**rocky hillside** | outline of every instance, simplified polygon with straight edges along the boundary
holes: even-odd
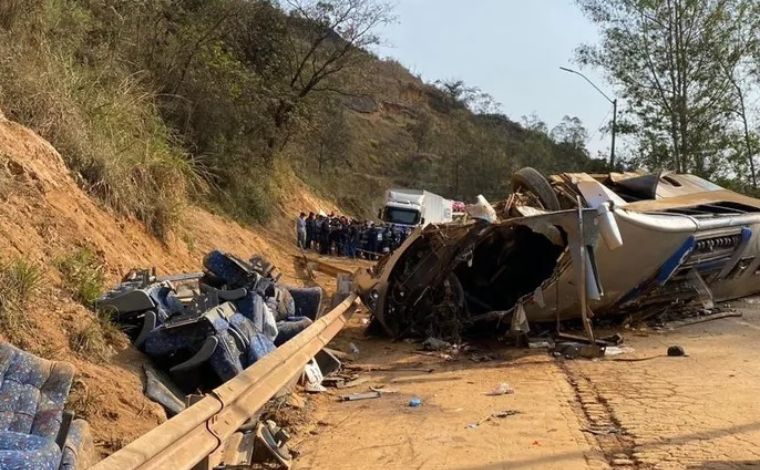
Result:
[[[176,2],[136,2],[124,0],[13,0],[0,4],[0,105],[9,117],[35,130],[59,150],[81,188],[117,211],[135,217],[160,236],[170,236],[188,201],[248,223],[274,221],[292,187],[304,184],[357,216],[371,216],[376,202],[388,186],[421,187],[467,201],[482,193],[492,200],[503,197],[509,189],[509,175],[520,166],[531,165],[545,171],[599,167],[584,148],[585,129],[572,119],[550,132],[540,121],[520,125],[499,114],[487,94],[460,82],[424,83],[395,61],[381,60],[367,51],[378,42],[375,32],[393,13],[376,0],[300,0],[280,3],[267,0],[219,0]],[[300,5],[289,10],[281,5]]]
[[[453,84],[426,84],[398,63],[373,57],[367,71],[360,74],[367,93],[337,97],[340,108],[333,113],[342,122],[345,142],[340,148],[343,158],[330,157],[319,171],[318,159],[311,157],[305,161],[297,155],[308,155],[308,149],[314,147],[313,140],[304,140],[295,155],[296,167],[305,180],[336,199],[340,206],[350,208],[360,214],[374,214],[386,188],[394,186],[423,188],[453,198],[470,201],[480,193],[493,201],[506,197],[510,189],[510,176],[515,170],[524,166],[533,166],[545,172],[582,170],[595,171],[604,167],[604,162],[590,158],[579,133],[586,132],[581,128],[557,128],[550,134],[543,123],[535,122],[528,126],[514,122],[502,115],[473,112],[467,104],[472,97],[466,88],[446,89]]]

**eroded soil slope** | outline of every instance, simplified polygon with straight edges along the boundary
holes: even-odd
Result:
[[[113,350],[110,359],[99,359],[73,352],[70,338],[93,321],[93,312],[73,300],[64,288],[62,275],[55,267],[55,260],[80,248],[85,248],[95,254],[105,271],[108,285],[116,283],[128,268],[155,266],[162,273],[199,270],[203,256],[210,248],[218,248],[244,256],[259,253],[266,255],[280,267],[289,283],[301,282],[293,260],[292,236],[284,230],[290,227],[291,213],[303,209],[334,209],[331,205],[312,196],[305,189],[297,189],[289,193],[280,210],[283,220],[272,226],[280,228],[246,228],[197,207],[187,207],[181,227],[166,241],[161,241],[147,233],[143,225],[114,213],[81,190],[58,153],[52,146],[27,128],[5,119],[0,111],[0,262],[21,258],[40,268],[43,276],[42,286],[25,312],[27,326],[13,334],[16,345],[46,358],[70,361],[79,370],[68,405],[90,422],[100,453],[109,453],[134,439],[165,419],[162,410],[142,395],[141,365],[145,358],[120,334],[112,340]],[[8,340],[8,335],[0,332],[0,337]],[[294,179],[293,186],[298,187],[301,183]]]

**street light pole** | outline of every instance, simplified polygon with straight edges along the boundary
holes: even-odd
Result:
[[[609,167],[613,170],[615,162],[615,150],[617,106],[617,99],[612,99],[606,94],[595,84],[583,74],[575,70],[560,66],[560,70],[580,76],[587,82],[609,102],[613,105],[613,111],[611,135],[611,143]]]
[[[610,162],[609,164],[610,170],[614,170],[615,160],[615,147],[616,127],[617,105],[617,98],[615,98],[612,103],[613,105],[613,115],[611,135],[611,141]]]

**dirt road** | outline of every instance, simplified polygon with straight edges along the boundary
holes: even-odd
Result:
[[[418,345],[363,338],[360,316],[335,343],[346,351],[351,340],[360,348],[358,364],[388,368],[434,368],[434,372],[382,372],[362,373],[370,382],[342,393],[365,391],[369,385],[381,385],[398,391],[373,400],[340,403],[335,396],[322,395],[312,399],[315,411],[312,425],[294,440],[300,455],[295,468],[472,469],[498,469],[673,468],[685,469],[760,468],[760,359],[755,342],[760,335],[760,307],[746,306],[743,318],[730,318],[665,332],[624,332],[627,346],[635,348],[633,352],[600,361],[557,361],[544,352],[504,349],[492,344],[493,361],[474,363],[466,353],[454,362],[412,353]],[[664,357],[668,345],[681,344],[690,356],[681,358]],[[514,389],[514,394],[495,396],[485,395],[504,381]],[[470,426],[498,411],[516,410],[519,414],[487,420],[474,428]],[[407,406],[411,397],[419,397],[423,404],[417,409]]]

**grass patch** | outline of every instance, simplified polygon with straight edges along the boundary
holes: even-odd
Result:
[[[71,350],[83,356],[92,361],[108,361],[113,354],[114,350],[112,344],[118,340],[118,336],[122,333],[118,328],[111,320],[110,315],[103,311],[96,311],[94,317],[87,325],[73,333],[69,338],[69,346]]]
[[[73,299],[88,307],[92,307],[95,300],[97,300],[103,292],[105,280],[102,263],[98,259],[89,249],[84,248],[80,248],[69,254],[56,259],[54,263],[61,273],[63,280],[64,288],[69,292]]]
[[[28,320],[26,314],[26,308],[29,302],[40,289],[42,281],[42,272],[38,267],[21,258],[17,258],[0,264],[0,328],[8,339],[19,345],[24,335],[29,329]]]
[[[174,228],[190,193],[205,192],[205,184],[199,165],[183,151],[175,135],[161,118],[156,105],[156,98],[144,74],[133,74],[104,50],[88,48],[88,36],[96,21],[82,5],[64,1],[51,1],[33,8],[24,6],[19,0],[13,0],[4,11],[0,7],[0,49],[4,51],[0,61],[0,105],[8,117],[32,128],[52,143],[61,154],[83,188],[119,212],[137,217],[155,234],[163,238]],[[85,52],[104,56],[85,57]],[[32,13],[19,15],[28,8]]]
[[[84,380],[77,376],[73,381],[67,401],[67,409],[74,411],[77,418],[87,419],[95,415],[101,405],[100,401],[96,395],[91,393]]]

